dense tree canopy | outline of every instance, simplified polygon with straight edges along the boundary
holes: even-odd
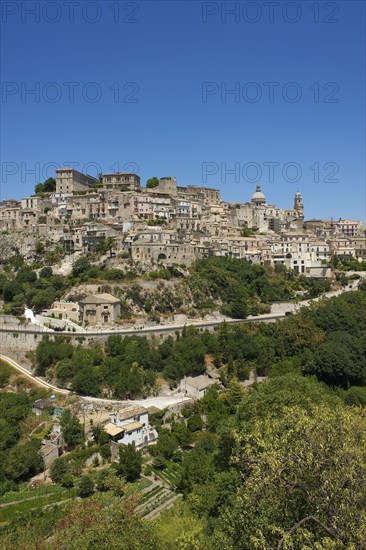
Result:
[[[11,481],[18,483],[39,472],[43,466],[43,462],[39,454],[40,442],[35,440],[21,440],[21,431],[22,423],[26,421],[28,417],[32,415],[31,410],[31,397],[24,392],[19,393],[0,393],[0,492],[3,493],[2,488],[7,487],[7,483]]]
[[[129,444],[130,445],[121,445],[119,451],[119,463],[117,469],[118,473],[124,477],[125,477],[126,481],[132,482],[137,480],[140,476],[142,463],[142,458],[140,452],[135,449],[135,447]]]
[[[346,389],[352,386],[363,386],[366,381],[366,313],[366,293],[359,291],[322,301],[309,308],[303,308],[300,313],[273,324],[240,324],[230,326],[224,322],[217,328],[214,334],[187,326],[176,339],[169,337],[162,341],[139,336],[123,337],[111,334],[104,346],[91,345],[87,348],[73,345],[64,336],[46,337],[38,344],[35,355],[37,374],[54,376],[59,383],[67,385],[79,394],[95,396],[104,395],[123,399],[149,395],[155,389],[159,373],[171,384],[175,384],[185,376],[204,374],[206,367],[205,361],[208,356],[220,370],[222,380],[227,386],[234,377],[242,381],[248,379],[251,371],[255,371],[259,376],[290,373],[315,374],[317,378],[331,386],[338,386]]]
[[[63,435],[68,449],[72,449],[81,444],[84,440],[84,430],[80,422],[75,415],[72,415],[69,410],[65,410],[62,415],[60,422],[62,429]]]
[[[233,507],[227,508],[220,519],[215,537],[215,547],[231,549],[264,548],[288,548],[299,549],[317,544],[322,548],[363,548],[366,543],[365,521],[366,517],[364,494],[366,490],[366,416],[338,406],[334,409],[319,404],[312,412],[311,417],[302,407],[287,408],[279,418],[271,414],[264,418],[257,418],[250,433],[246,433],[239,429],[235,430],[235,447],[233,458],[243,476]]]

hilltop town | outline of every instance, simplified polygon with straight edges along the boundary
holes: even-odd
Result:
[[[292,208],[283,208],[269,203],[259,184],[247,202],[224,202],[218,189],[192,185],[178,185],[175,177],[151,178],[143,188],[138,174],[128,173],[101,174],[97,179],[71,168],[56,169],[56,176],[36,186],[34,195],[18,200],[4,200],[0,205],[1,258],[6,263],[17,257],[34,269],[50,266],[48,276],[69,275],[72,271],[75,277],[89,266],[82,265],[85,257],[101,266],[111,268],[105,279],[118,284],[125,275],[150,273],[150,279],[167,279],[162,270],[170,269],[184,277],[195,261],[218,257],[245,260],[252,265],[288,271],[304,278],[328,281],[334,276],[334,257],[363,263],[366,259],[366,244],[365,227],[361,221],[305,219],[302,195],[296,191]],[[33,305],[36,312],[84,325],[113,324],[127,307],[121,288],[104,285],[79,285],[88,278],[84,276],[65,294],[62,282],[56,284],[57,292],[50,294],[48,286],[41,286],[44,297],[38,300],[26,299],[24,305]],[[155,306],[157,312],[181,313],[180,306],[192,306],[194,299],[186,300],[187,289],[181,288],[179,300],[170,304],[167,308]],[[14,291],[5,313],[21,314],[22,301],[17,299],[20,293]],[[155,292],[156,302],[163,303],[171,291],[168,283],[155,281],[160,294]],[[147,312],[155,309],[152,305],[146,306],[148,294],[138,297],[135,286],[125,298],[140,301]],[[148,285],[148,292],[157,291],[152,281]]]
[[[70,168],[57,169],[55,181],[50,178],[49,191],[41,184],[36,187],[37,194],[19,200],[4,200],[0,205],[0,231],[12,234],[12,242],[16,241],[22,254],[27,253],[27,242],[14,237],[14,232],[61,246],[67,254],[93,252],[102,240],[113,239],[113,253],[128,252],[134,262],[190,265],[195,259],[216,256],[234,257],[265,265],[283,264],[290,269],[309,276],[328,276],[324,266],[333,254],[350,256],[362,260],[366,259],[366,245],[365,228],[362,222],[341,219],[337,221],[305,219],[302,198],[298,191],[295,195],[292,208],[284,208],[268,203],[260,184],[247,202],[226,202],[221,199],[220,190],[194,185],[180,186],[174,177],[153,178],[142,188],[137,174],[116,173],[101,175],[99,180]]]

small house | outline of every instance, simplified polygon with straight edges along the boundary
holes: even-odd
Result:
[[[192,398],[196,400],[201,399],[205,394],[207,390],[210,386],[218,383],[219,380],[213,379],[206,375],[201,375],[194,377],[185,377],[181,380],[179,388],[185,395]]]
[[[35,414],[39,416],[40,415],[45,411],[49,411],[52,415],[55,406],[53,402],[47,399],[39,399],[33,403],[32,410]]]
[[[150,443],[156,440],[158,436],[156,431],[153,427],[149,425],[149,415],[147,410],[143,407],[133,404],[127,404],[125,407],[110,415],[110,421],[104,426],[104,430],[110,437],[113,442],[126,445],[131,444],[136,447],[141,447]]]
[[[101,293],[103,294],[90,295],[79,301],[79,314],[81,323],[96,324],[100,323],[105,324],[111,324],[117,320],[121,312],[121,307],[120,300],[107,293]]]

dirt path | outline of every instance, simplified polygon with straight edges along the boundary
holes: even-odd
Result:
[[[49,383],[34,375],[24,367],[12,359],[4,355],[0,354],[0,359],[8,364],[13,368],[20,372],[25,376],[30,379],[35,383],[40,386],[45,388],[50,389],[54,392],[57,392],[64,395],[69,395],[70,392],[67,390],[59,388]]]

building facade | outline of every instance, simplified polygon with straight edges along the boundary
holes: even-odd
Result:
[[[109,294],[105,293],[94,295],[90,295],[79,301],[79,319],[82,324],[111,324],[117,320],[121,313],[121,307],[120,300]]]

